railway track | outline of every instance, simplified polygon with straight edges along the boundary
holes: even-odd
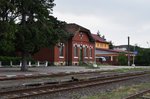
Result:
[[[16,90],[7,91],[3,92],[0,92],[0,99],[19,99],[23,98],[34,97],[39,95],[48,94],[64,91],[71,90],[75,89],[88,87],[93,86],[105,84],[113,83],[122,81],[127,80],[133,79],[139,77],[147,75],[149,75],[149,72],[138,72],[134,73],[124,73],[116,75],[108,76],[101,78],[103,77],[97,77],[91,78],[93,77],[86,79],[80,79],[74,78],[71,80],[66,81],[53,84],[46,84],[39,86],[27,88]]]
[[[148,96],[144,96],[145,94],[150,93],[150,89],[149,89],[142,91],[131,95],[123,99],[150,99],[150,96],[146,97]]]

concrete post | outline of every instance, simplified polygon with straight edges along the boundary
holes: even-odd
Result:
[[[38,60],[37,62],[37,66],[39,67],[40,66],[40,62]]]
[[[113,56],[111,56],[111,61],[113,61]]]
[[[0,60],[0,67],[2,67],[2,62]]]
[[[22,66],[22,62],[20,60],[20,68]]]
[[[28,65],[31,66],[31,62],[30,60]]]
[[[10,62],[10,66],[13,66],[13,64],[11,60]]]
[[[45,62],[45,67],[49,66],[48,65],[48,61]]]

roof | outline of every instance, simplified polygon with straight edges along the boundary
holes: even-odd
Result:
[[[96,34],[92,34],[92,36],[95,40],[95,41],[104,43],[108,43],[105,39],[101,37]]]
[[[120,53],[121,51],[109,49],[97,48],[95,49],[100,50],[112,52]]]
[[[100,50],[111,52],[122,53],[128,53],[128,51],[117,50],[109,49],[97,48],[95,49]],[[130,54],[133,54],[133,52],[130,52]]]
[[[94,38],[93,38],[91,33],[89,29],[86,28],[74,23],[69,23],[71,24],[67,24],[66,27],[67,32],[69,32],[71,36],[73,36],[78,32],[82,32],[87,33],[88,36],[90,41],[93,42],[95,42]]]
[[[114,46],[114,48],[128,48],[128,45],[117,45],[119,46]]]

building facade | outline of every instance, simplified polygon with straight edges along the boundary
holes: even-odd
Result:
[[[60,42],[51,48],[43,48],[37,53],[33,55],[34,59],[40,61],[49,61],[51,64],[56,65],[79,65],[81,63],[94,63],[95,59],[95,40],[94,40],[90,31],[90,30],[87,29],[83,27],[76,24],[67,24],[66,27],[66,29],[70,36],[68,40],[65,42],[64,43]]]
[[[105,38],[100,36],[100,34],[92,34],[92,35],[95,40],[95,53],[96,63],[99,64],[106,64],[115,65],[119,65],[118,58],[119,54],[121,53],[125,53],[126,56],[128,56],[128,52],[123,50],[119,50],[109,49],[109,42],[107,42]],[[130,52],[130,57],[134,56],[132,55],[134,54]]]

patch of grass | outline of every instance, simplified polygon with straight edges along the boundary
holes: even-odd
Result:
[[[120,87],[117,89],[115,89],[110,92],[106,92],[102,93],[92,96],[87,97],[83,97],[80,99],[122,99],[129,95],[133,94],[142,90],[147,90],[145,89],[150,88],[150,83],[143,83],[141,84],[129,86],[124,86]]]

